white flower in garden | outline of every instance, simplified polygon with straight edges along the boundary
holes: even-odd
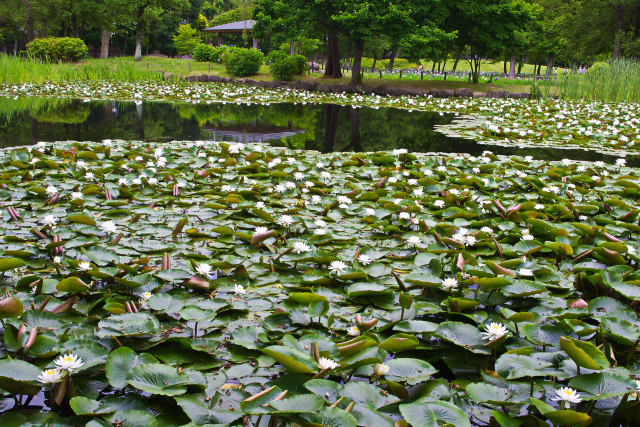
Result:
[[[70,372],[81,367],[84,363],[81,358],[76,355],[70,353],[59,357],[59,358],[54,361],[55,365],[61,370],[66,370]]]
[[[128,180],[126,178],[122,177],[118,179],[118,184],[121,185],[128,185]]]
[[[439,209],[445,206],[445,202],[446,201],[438,199],[440,200],[435,200],[432,205]]]
[[[396,156],[400,156],[400,155],[408,153],[408,150],[403,148],[399,148],[401,149],[394,149],[392,152],[393,155]]]
[[[338,363],[331,359],[323,357],[320,357],[318,361],[318,365],[321,371],[322,370],[328,370],[335,369],[338,365]]]
[[[472,170],[475,174],[479,174],[481,172],[480,168],[476,167],[472,168]]]
[[[407,244],[414,247],[420,244],[422,241],[420,237],[416,235],[412,235],[407,238]]]
[[[157,160],[157,166],[160,167],[164,167],[166,165],[167,161],[168,160],[164,157],[159,157]]]
[[[409,212],[404,211],[399,213],[399,219],[406,220],[410,219],[410,215]]]
[[[301,172],[298,172],[294,173],[294,179],[298,181],[300,181],[304,180],[304,174]]]
[[[533,161],[533,157],[530,155],[526,155],[528,156],[524,156],[526,157],[524,158],[526,162],[530,162]]]
[[[545,187],[544,186],[543,191],[546,191],[551,192],[555,194],[557,194],[560,192],[560,188],[559,187],[554,185],[549,185],[551,186]]]
[[[389,366],[381,363],[377,363],[374,367],[374,372],[376,376],[383,376],[387,374],[389,372],[390,368]]]
[[[197,267],[196,268],[196,272],[201,275],[206,276],[211,273],[212,269],[211,266],[205,263],[199,263]]]
[[[81,192],[72,192],[71,195],[71,199],[74,200],[82,200],[83,198],[83,193]]]
[[[286,187],[282,184],[277,184],[274,188],[274,190],[278,193],[283,193],[286,191]],[[227,192],[231,190],[224,190],[225,187],[231,189],[231,187],[227,185],[226,185],[222,187],[223,189],[223,191]]]
[[[315,235],[324,235],[328,232],[327,231],[325,228],[319,227],[314,232]]]
[[[598,161],[594,162],[594,164],[596,167],[603,168],[605,167],[605,163],[602,161]]]
[[[48,214],[43,217],[41,221],[45,226],[55,227],[57,223],[57,218],[50,214]]]
[[[103,231],[107,233],[115,233],[117,232],[117,228],[114,222],[112,221],[105,221],[100,223],[100,226]]]
[[[147,291],[145,291],[141,296],[141,298],[145,301],[151,298],[152,294],[151,292]]]
[[[158,183],[158,179],[154,177],[152,177],[148,179],[148,183],[151,185],[156,185]]]
[[[545,209],[545,205],[541,204],[540,205],[539,203],[534,206],[534,209],[538,210],[542,210]]]
[[[630,254],[635,254],[636,252],[636,248],[632,246],[627,245],[627,252]]]
[[[480,231],[481,231],[488,234],[493,234],[493,231],[490,227],[486,226],[485,226],[480,229]]]
[[[576,168],[577,172],[583,172],[587,170],[587,166],[583,165],[580,165]]]
[[[321,203],[321,197],[318,195],[313,195],[311,198],[311,203],[313,204],[317,204]]]
[[[491,341],[498,339],[505,335],[508,331],[504,325],[500,323],[492,322],[484,326],[486,331],[482,333],[484,339]]]
[[[466,246],[474,246],[476,242],[476,240],[475,236],[471,235],[466,235],[463,241],[463,242],[465,245]]]
[[[527,241],[534,240],[535,237],[532,235],[528,229],[523,229],[525,230],[522,230],[521,240]]]
[[[418,181],[416,179],[412,178],[407,181],[408,185],[413,186],[417,185]]]
[[[449,278],[443,279],[441,285],[443,290],[447,291],[450,290],[456,289],[458,286],[458,282],[456,278],[450,277],[452,278]]]
[[[294,253],[299,254],[304,252],[308,252],[312,249],[311,248],[306,242],[299,241],[295,241],[294,243],[293,241],[293,249]]]
[[[233,290],[236,295],[244,295],[246,292],[245,288],[241,285],[237,284],[235,284]]]
[[[29,163],[33,164],[37,163],[40,159],[36,157],[34,157],[30,159]]]
[[[281,225],[285,227],[289,227],[293,222],[293,220],[292,216],[288,215],[282,215],[279,219],[278,221]]]
[[[269,231],[268,227],[262,226],[258,226],[257,228],[256,226],[254,233],[256,234],[260,234],[265,233]]]
[[[427,176],[431,176],[433,175],[433,171],[429,169],[428,169],[424,171],[424,175]]]
[[[376,210],[372,208],[365,208],[365,214],[368,216],[375,216],[376,212]]]
[[[601,178],[597,175],[593,175],[592,177],[591,175],[591,179],[594,181],[599,181]]]
[[[59,264],[62,262],[62,258],[59,256],[54,256],[53,261],[54,263]]]
[[[337,197],[337,201],[341,204],[343,204],[348,205],[352,203],[352,201],[349,197],[342,195],[341,195]]]
[[[134,178],[132,181],[133,184],[138,185],[142,184],[142,182],[141,178],[137,177],[139,178]]]
[[[62,378],[63,376],[62,372],[57,369],[48,369],[39,374],[38,379],[41,382],[45,384],[50,383],[55,383],[59,382]]]
[[[524,267],[519,269],[518,274],[520,276],[526,276],[528,277],[533,276],[533,271],[529,268],[524,268]]]
[[[440,172],[445,172],[447,171],[447,167],[442,165],[435,168]]]
[[[616,165],[620,167],[624,167],[626,164],[626,159],[622,158],[620,158],[616,160]]]
[[[77,268],[82,271],[88,271],[92,269],[91,264],[87,261],[81,261],[77,264]]]
[[[314,224],[319,227],[323,227],[323,228],[327,226],[327,222],[322,219],[318,218],[319,219],[314,220]]]
[[[634,380],[636,385],[637,389],[640,390],[640,380]]]
[[[347,269],[347,264],[340,260],[333,260],[329,265],[329,269],[331,274],[335,274],[342,273]]]
[[[388,178],[388,182],[392,184],[396,183],[398,182],[398,178],[394,176],[392,176]]]
[[[421,197],[424,195],[424,189],[421,187],[417,187],[419,188],[415,188],[413,191],[414,196]]]
[[[85,178],[88,180],[91,180],[95,178],[95,177],[94,173],[90,172],[88,172],[85,174]]]
[[[46,193],[50,196],[51,196],[55,195],[58,191],[56,187],[52,185],[49,185],[46,189]]]
[[[357,259],[362,265],[367,265],[371,263],[372,261],[371,257],[365,254],[360,254]]]
[[[285,188],[289,190],[292,190],[296,188],[296,184],[290,181],[288,181],[284,183]]]
[[[87,168],[87,164],[82,160],[78,160],[76,163],[76,167],[85,169]]]
[[[570,159],[566,159],[566,158],[561,161],[564,166],[569,166],[573,163],[572,162]]]
[[[258,201],[257,203],[256,201],[255,207],[258,209],[264,209],[265,207],[265,203],[262,201]]]
[[[357,326],[352,326],[347,329],[347,334],[351,336],[358,336],[360,335],[360,331]]]
[[[565,408],[569,408],[570,403],[574,403],[576,404],[581,402],[580,394],[573,389],[569,387],[562,387],[556,391],[556,397],[550,399],[556,401],[564,402]]]
[[[322,179],[329,180],[331,179],[331,175],[330,173],[326,171],[322,171],[320,175]]]

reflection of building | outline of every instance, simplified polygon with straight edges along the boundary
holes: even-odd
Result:
[[[306,132],[306,130],[280,126],[261,124],[254,120],[251,124],[241,124],[223,123],[219,122],[215,124],[208,123],[204,126],[204,130],[210,133],[211,140],[216,141],[253,142],[264,142],[278,140]]]

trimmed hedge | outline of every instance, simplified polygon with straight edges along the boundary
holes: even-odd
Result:
[[[225,52],[225,62],[227,72],[236,77],[242,77],[251,76],[257,74],[263,61],[263,55],[258,49],[250,49],[236,48],[229,53]]]
[[[88,53],[88,48],[82,39],[66,37],[62,38],[51,38],[37,38],[27,44],[27,53],[36,58],[46,61],[59,62],[57,61],[68,62],[75,62],[87,57]]]

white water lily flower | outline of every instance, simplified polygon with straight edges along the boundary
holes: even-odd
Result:
[[[374,367],[374,372],[376,376],[383,376],[387,374],[391,368],[387,365],[382,363],[377,363]]]
[[[269,231],[268,227],[261,226],[257,226],[254,232],[254,234],[260,234],[265,233]]]
[[[443,290],[447,291],[456,289],[458,286],[458,282],[456,278],[450,277],[452,278],[447,278],[442,280],[441,286]]]
[[[72,192],[71,195],[71,199],[74,200],[82,200],[84,195],[83,194],[82,192]]]
[[[56,383],[60,381],[63,377],[63,373],[57,369],[48,369],[39,374],[38,379],[41,382],[45,384],[50,383]]]
[[[265,203],[261,201],[257,201],[259,202],[256,202],[255,207],[258,209],[264,209],[265,207]]]
[[[85,178],[88,180],[91,180],[95,178],[95,177],[94,173],[90,172],[88,172],[85,174]]]
[[[134,178],[132,181],[133,184],[137,185],[141,185],[142,183],[142,182],[141,178]]]
[[[535,236],[532,235],[528,229],[525,229],[522,231],[521,240],[527,241],[534,240]]]
[[[313,195],[311,198],[310,203],[313,204],[317,204],[321,203],[321,197],[318,195]]]
[[[156,185],[158,183],[158,179],[154,177],[150,177],[152,178],[148,178],[148,183],[151,185]]]
[[[352,203],[352,201],[349,197],[342,195],[341,195],[337,197],[337,201],[341,204],[343,204],[348,205]]]
[[[626,159],[622,158],[620,158],[616,160],[616,165],[620,167],[622,167],[626,165]]]
[[[301,172],[298,172],[294,173],[294,179],[298,181],[300,181],[304,180],[304,174]]]
[[[413,191],[414,196],[418,197],[422,197],[424,194],[424,189],[422,187],[418,187],[419,188],[415,188]]]
[[[78,160],[76,163],[76,167],[86,169],[87,167],[87,163],[82,160]]]
[[[237,295],[244,295],[246,292],[245,288],[241,285],[238,284],[234,285],[233,292]]]
[[[318,361],[318,365],[320,369],[321,370],[325,370],[330,369],[328,370],[335,369],[338,365],[338,363],[331,359],[323,357],[320,357]]]
[[[344,272],[347,268],[347,264],[340,260],[333,260],[329,265],[329,269],[331,274],[336,274]]]
[[[433,202],[433,206],[440,209],[441,208],[445,206],[445,201],[443,200],[437,200]]]
[[[528,268],[520,268],[518,272],[518,275],[521,276],[526,276],[528,277],[533,276],[533,272],[532,269]]]
[[[504,325],[500,323],[492,322],[484,326],[486,331],[482,333],[484,339],[486,339],[489,341],[493,341],[500,338],[505,335],[506,335],[508,331]]]
[[[128,180],[126,178],[122,177],[118,179],[118,184],[121,185],[128,185]]]
[[[635,383],[638,390],[640,390],[640,380],[635,380]]]
[[[77,268],[82,271],[88,271],[92,269],[90,262],[86,261],[81,261],[77,264]]]
[[[306,242],[299,241],[295,241],[294,243],[293,241],[293,252],[297,254],[299,254],[304,252],[308,252],[312,249],[311,248]]]
[[[563,161],[561,161],[564,166],[568,166],[572,164],[572,161],[569,159],[565,159],[567,158],[563,159],[561,160]]]
[[[362,265],[367,265],[371,263],[372,261],[371,257],[365,254],[360,254],[357,259]]]
[[[351,336],[358,336],[360,335],[360,331],[357,326],[352,326],[347,329],[347,334]]]
[[[62,262],[62,258],[59,256],[54,256],[53,261],[54,263],[59,264]]]
[[[533,207],[537,210],[541,210],[545,209],[545,205],[541,204],[537,204]]]
[[[52,215],[49,214],[44,216],[41,221],[45,226],[55,227],[57,223],[57,218],[56,218]]]
[[[393,184],[398,182],[398,178],[394,176],[390,176],[392,177],[389,177],[387,181],[391,184]]]
[[[115,221],[105,221],[100,223],[100,226],[103,231],[107,233],[115,233],[117,232],[117,228],[115,223],[113,222]]]
[[[292,216],[288,215],[283,215],[278,219],[279,224],[285,227],[289,227],[293,222],[293,220]]]
[[[481,231],[488,234],[493,234],[493,230],[489,227],[485,226],[480,229],[480,231]]]
[[[146,301],[147,300],[151,298],[152,294],[151,292],[147,291],[145,291],[141,296],[142,299]]]
[[[66,370],[71,372],[75,369],[77,369],[84,365],[84,361],[76,355],[70,353],[59,357],[59,358],[54,361],[55,365],[61,370]]]
[[[52,185],[48,185],[46,189],[46,193],[50,196],[52,196],[59,192],[58,191],[56,187]]]
[[[404,211],[399,213],[399,219],[406,220],[410,219],[410,215],[409,212]]]
[[[407,238],[407,245],[410,246],[414,247],[420,244],[422,241],[420,237],[416,235],[412,235]]]
[[[562,387],[556,391],[556,397],[550,399],[556,401],[564,402],[564,407],[568,409],[571,403],[577,404],[581,402],[580,394],[573,389],[569,387]]]
[[[315,228],[314,233],[316,235],[325,235],[327,232],[328,231],[324,228],[320,227],[316,229]]]
[[[199,263],[196,268],[196,272],[201,275],[206,276],[211,273],[212,269],[213,268],[209,265],[205,263]]]
[[[365,214],[368,216],[375,216],[376,212],[376,210],[372,208],[365,208]]]

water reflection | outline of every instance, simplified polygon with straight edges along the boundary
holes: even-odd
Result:
[[[329,104],[321,105],[306,105],[286,103],[266,105],[225,103],[199,104],[150,102],[85,101],[68,99],[21,98],[16,99],[0,98],[0,147],[34,144],[39,141],[74,140],[130,139],[163,141],[176,140],[203,140],[249,142],[260,142],[300,149],[312,149],[324,152],[343,151],[377,151],[401,148],[416,152],[470,153],[476,155],[488,149],[497,154],[531,155],[538,159],[558,160],[566,157],[578,160],[594,160],[615,161],[615,157],[580,149],[567,150],[537,147],[527,148],[482,145],[469,140],[449,137],[436,131],[436,126],[449,124],[456,118],[451,114],[409,111],[396,109],[353,108]],[[640,164],[638,157],[628,158],[628,165]]]

